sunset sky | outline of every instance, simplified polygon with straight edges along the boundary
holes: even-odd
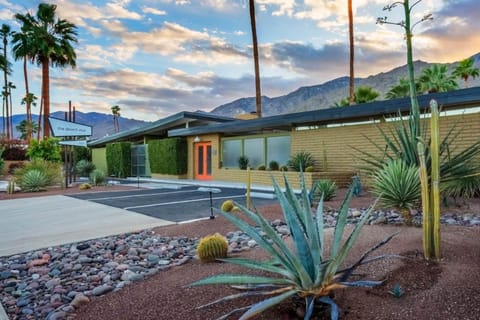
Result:
[[[53,69],[51,73],[51,111],[65,111],[69,100],[82,112],[96,111],[110,114],[111,105],[120,105],[122,116],[152,121],[180,111],[210,110],[222,104],[255,95],[248,0],[130,0],[107,1],[57,0],[58,15],[78,26],[77,65],[75,69]],[[259,44],[262,94],[271,97],[287,94],[301,86],[315,85],[348,74],[348,28],[347,1],[295,0],[256,0],[257,31]],[[431,12],[435,20],[418,25],[414,30],[414,59],[432,62],[452,62],[466,58],[480,51],[480,6],[477,0],[423,0],[414,8],[413,21]],[[353,0],[354,12],[356,58],[355,69],[357,77],[364,77],[405,64],[405,47],[402,27],[376,24],[377,16],[387,16],[393,23],[403,19],[401,6],[387,13],[381,9],[390,2],[377,0]],[[36,12],[39,1],[19,0],[0,0],[0,20],[18,30],[19,26],[12,17],[16,13]],[[13,94],[14,113],[24,113],[24,107],[19,104],[25,94],[22,65],[20,61],[13,64],[14,72],[11,79],[17,87]],[[32,92],[40,96],[41,69],[35,65],[29,65]]]

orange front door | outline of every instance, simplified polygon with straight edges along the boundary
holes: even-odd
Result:
[[[211,162],[212,149],[211,142],[201,142],[195,144],[195,179],[202,180],[211,180],[212,168],[212,160]]]

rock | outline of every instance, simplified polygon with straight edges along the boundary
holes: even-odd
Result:
[[[112,286],[108,285],[103,285],[95,287],[92,291],[92,295],[97,296],[99,296],[107,293],[113,290],[114,289]]]
[[[78,244],[76,247],[76,249],[80,251],[85,250],[91,247],[90,246],[88,243],[80,243],[82,244]]]
[[[86,296],[85,295],[80,293],[81,294],[76,294],[74,298],[69,304],[75,308],[79,308],[81,306],[86,304],[90,302],[90,299]]]
[[[363,213],[359,210],[355,209],[351,211],[353,212],[351,213],[353,217],[357,218],[361,216],[362,214]]]
[[[256,241],[252,239],[253,240],[249,240],[247,243],[248,247],[252,248],[256,246],[257,244],[257,242]]]
[[[66,312],[62,311],[56,311],[58,312],[53,312],[48,315],[46,319],[47,320],[62,320],[67,316]]]
[[[17,307],[21,308],[27,306],[29,303],[30,305],[31,300],[28,298],[20,298],[16,303]]]

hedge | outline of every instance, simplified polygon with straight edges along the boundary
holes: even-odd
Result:
[[[107,170],[109,176],[113,176],[121,178],[125,178],[131,175],[131,142],[118,142],[116,143],[107,144],[106,149]]]
[[[150,165],[151,173],[176,175],[187,174],[188,158],[187,160],[188,150],[187,143],[185,138],[168,138],[166,139],[148,141],[148,154]]]

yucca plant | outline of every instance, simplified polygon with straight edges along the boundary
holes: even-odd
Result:
[[[385,164],[383,168],[374,174],[372,184],[372,193],[378,197],[381,204],[385,207],[394,207],[400,209],[406,224],[410,226],[411,220],[410,209],[417,205],[421,199],[421,186],[418,172],[418,168],[407,164],[401,159],[396,159]]]
[[[81,160],[79,161],[78,161],[75,167],[76,172],[82,177],[89,177],[91,172],[96,168],[94,164],[91,162],[87,160]]]
[[[316,163],[316,162],[313,156],[310,152],[304,151],[299,151],[290,158],[287,163],[287,166],[293,170],[299,172],[304,169],[308,167],[315,167]]]
[[[36,192],[44,190],[45,188],[48,184],[48,179],[47,175],[43,172],[39,170],[35,169],[31,169],[24,174],[21,179],[20,185],[21,185],[22,190],[32,192]]]
[[[328,201],[332,199],[336,196],[337,187],[334,181],[333,181],[329,179],[319,179],[313,186],[311,192],[312,195],[315,200],[319,199],[323,197],[323,201]]]
[[[37,158],[25,163],[25,165],[16,169],[14,173],[18,180],[22,180],[22,177],[28,172],[32,170],[37,170],[45,174],[47,181],[46,185],[48,186],[53,185],[62,181],[61,176],[61,163],[53,162],[38,158]]]
[[[98,169],[94,169],[90,174],[90,176],[89,177],[93,185],[95,185],[95,186],[103,184],[105,181],[105,174],[102,170]]]
[[[268,221],[259,213],[250,211],[246,207],[236,204],[248,221],[253,221],[258,227],[252,226],[238,216],[219,211],[219,213],[247,234],[272,257],[271,261],[260,261],[238,258],[223,259],[222,261],[267,272],[269,276],[260,276],[244,274],[222,274],[197,281],[191,285],[230,284],[247,291],[219,299],[200,308],[224,301],[251,296],[261,296],[267,299],[234,310],[218,319],[226,319],[231,315],[240,311],[246,311],[239,319],[248,319],[294,296],[304,299],[306,311],[304,319],[310,319],[313,313],[315,304],[319,302],[330,306],[332,319],[338,319],[339,309],[330,295],[333,290],[348,287],[375,287],[383,282],[369,280],[349,281],[354,269],[363,264],[374,261],[383,257],[366,258],[369,254],[390,240],[394,235],[390,236],[363,254],[359,260],[350,266],[343,269],[339,269],[353,246],[370,214],[371,209],[364,212],[348,237],[343,243],[349,204],[352,197],[352,189],[349,190],[340,210],[334,232],[332,244],[327,257],[324,238],[323,203],[321,198],[316,211],[316,216],[312,215],[311,205],[305,183],[301,174],[301,195],[298,197],[285,177],[285,193],[281,191],[279,185],[274,181],[275,192],[281,206],[285,220],[292,233],[293,249],[287,246]]]

